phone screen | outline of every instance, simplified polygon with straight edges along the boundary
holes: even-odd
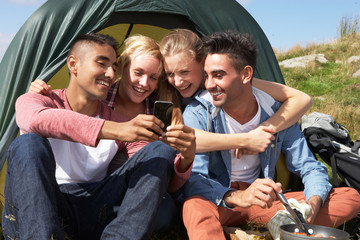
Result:
[[[155,101],[154,106],[154,116],[155,116],[163,122],[165,126],[162,130],[165,132],[167,127],[170,125],[171,125],[172,115],[173,108],[173,104],[172,102],[164,101]]]

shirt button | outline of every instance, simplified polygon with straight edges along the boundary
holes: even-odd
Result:
[[[271,144],[271,148],[274,148],[275,145],[273,144]]]

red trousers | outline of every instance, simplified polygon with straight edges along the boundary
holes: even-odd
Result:
[[[275,215],[278,210],[285,209],[279,200],[273,202],[272,207],[264,209],[257,206],[253,206],[249,208],[242,208],[238,207],[231,209],[216,206],[215,204],[201,197],[195,196],[185,201],[183,208],[183,220],[190,240],[199,239],[208,239],[220,240],[225,238],[222,226],[240,226],[248,222],[267,223]],[[345,222],[355,217],[360,211],[360,195],[355,189],[344,187],[340,188],[335,188],[331,190],[327,199],[319,211],[313,224],[333,227],[337,227],[341,225]],[[284,194],[287,199],[293,198],[299,201],[305,200],[304,192],[289,192]],[[244,189],[243,183],[239,183],[234,186],[232,183],[232,188],[240,189]]]

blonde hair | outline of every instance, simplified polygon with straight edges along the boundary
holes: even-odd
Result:
[[[167,56],[182,53],[186,53],[198,62],[200,62],[204,59],[205,55],[205,50],[202,41],[198,35],[191,31],[186,29],[176,29],[171,32],[164,37],[160,43],[160,49],[163,56]]]
[[[154,39],[151,38],[143,35],[133,35],[125,40],[124,43],[124,49],[120,55],[118,60],[119,64],[118,73],[119,71],[120,78],[120,80],[122,76],[125,68],[130,64],[131,60],[137,56],[144,54],[152,56],[158,59],[160,63],[160,66],[159,71],[163,71],[163,58],[159,46]]]

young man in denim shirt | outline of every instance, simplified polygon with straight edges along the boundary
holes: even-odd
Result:
[[[301,177],[305,188],[303,192],[292,192],[284,194],[288,198],[294,198],[299,201],[306,201],[311,209],[306,222],[335,227],[356,216],[360,209],[359,205],[360,197],[356,190],[349,188],[339,188],[333,189],[328,180],[328,175],[326,167],[315,159],[308,147],[305,139],[297,123],[289,128],[275,134],[274,139],[264,152],[251,155],[243,155],[239,160],[235,156],[234,151],[221,151],[197,154],[194,161],[192,174],[180,193],[180,198],[185,201],[183,209],[183,217],[190,239],[225,239],[222,226],[238,226],[249,221],[253,222],[266,223],[280,210],[284,209],[281,203],[276,199],[274,191],[281,192],[281,184],[273,181],[275,173],[275,166],[281,152],[285,155],[287,168],[292,172]],[[208,54],[205,61],[206,91],[199,93],[184,112],[184,123],[191,127],[218,133],[231,133],[248,132],[267,119],[279,108],[280,104],[264,93],[252,87],[251,83],[256,63],[256,44],[250,35],[229,31],[221,33],[215,33],[204,39],[204,43]]]

